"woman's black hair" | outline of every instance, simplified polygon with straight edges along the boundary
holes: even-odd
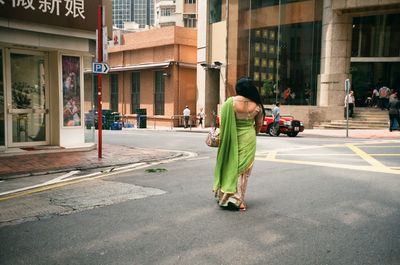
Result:
[[[264,107],[262,103],[260,95],[257,88],[254,84],[253,80],[248,77],[242,77],[237,81],[236,86],[236,94],[247,98],[253,101],[262,107],[262,113],[264,117],[265,113]]]

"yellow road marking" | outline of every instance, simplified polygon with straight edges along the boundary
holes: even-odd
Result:
[[[277,162],[287,163],[292,164],[308,165],[313,166],[330,167],[335,168],[348,169],[361,171],[374,172],[393,174],[395,174],[400,175],[400,171],[396,171],[390,168],[386,167],[364,166],[355,165],[343,164],[335,163],[317,162],[309,161],[297,160],[275,159],[259,158],[255,158],[258,160]]]
[[[306,165],[327,167],[349,169],[363,171],[384,173],[400,175],[400,167],[392,167],[386,166],[382,163],[374,158],[373,157],[385,156],[388,157],[392,156],[395,157],[400,156],[400,154],[369,154],[362,150],[361,147],[398,148],[399,146],[385,146],[381,144],[396,144],[400,141],[374,141],[369,143],[361,142],[363,143],[341,144],[332,144],[317,146],[305,146],[286,149],[282,148],[271,151],[257,153],[256,158],[258,160],[280,162],[285,163]],[[281,159],[276,156],[306,156],[310,157],[317,156],[358,156],[369,164],[371,166],[363,166],[346,164],[332,163],[310,161]],[[334,153],[328,154],[317,154],[283,153],[289,151],[305,150],[316,149],[331,148],[334,147],[345,147],[353,151],[353,154],[338,154]]]
[[[266,158],[269,159],[275,159],[276,157],[277,151],[272,151],[270,152],[269,152]]]
[[[375,159],[370,155],[359,148],[355,146],[352,144],[346,144],[347,147],[357,154],[367,162],[373,166],[375,167],[382,168],[386,168],[386,166],[382,164],[382,163]]]
[[[0,196],[0,201],[2,201],[15,198],[24,196],[49,190],[62,187],[73,184],[80,183],[80,182],[93,180],[110,176],[124,173],[129,172],[133,170],[141,169],[158,164],[162,164],[162,162],[155,162],[148,164],[144,164],[134,168],[127,168],[122,170],[103,173],[103,174],[95,176],[90,176],[90,177],[73,180],[67,180],[63,182],[54,184],[52,184],[37,188],[33,188],[33,189],[20,192],[13,193],[13,194],[1,197]],[[93,174],[88,174],[91,175]]]
[[[0,201],[6,200],[32,194],[56,188],[62,187],[68,185],[77,183],[93,179],[95,178],[88,178],[86,179],[81,179],[73,181],[63,182],[64,183],[53,184],[46,186],[29,190],[15,193],[11,195],[3,197],[0,198]]]

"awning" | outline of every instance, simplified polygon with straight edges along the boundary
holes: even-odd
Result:
[[[132,65],[116,67],[112,67],[110,68],[110,72],[130,71],[156,68],[167,68],[173,62],[165,62],[163,63],[154,63],[146,64]]]

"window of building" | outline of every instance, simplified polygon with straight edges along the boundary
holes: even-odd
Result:
[[[255,29],[251,31],[251,44],[250,69],[251,75],[258,85],[266,103],[270,104],[278,100],[286,104],[303,105],[312,105],[316,104],[316,77],[319,73],[320,57],[320,42],[321,22],[299,23],[298,24],[280,25],[280,31],[281,37],[278,45],[278,26],[259,29]],[[276,95],[267,95],[263,89],[266,86],[275,84],[275,80],[279,80],[279,93]],[[291,99],[282,99],[282,91],[289,87],[293,93]],[[273,87],[270,87],[268,91],[273,92]],[[308,44],[313,43],[313,45]]]
[[[156,71],[155,74],[155,96],[154,103],[155,101],[154,111],[155,115],[164,115],[165,95],[165,85],[163,73],[162,71]]]
[[[192,28],[196,28],[197,26],[197,22],[196,15],[194,14],[186,14],[183,19],[184,23],[184,27]]]
[[[172,8],[164,8],[162,9],[161,10],[161,16],[172,16],[175,12],[176,11]]]
[[[0,146],[4,146],[5,144],[5,122],[4,103],[4,87],[3,68],[3,54],[1,48],[0,50]]]
[[[131,113],[137,113],[137,111],[136,110],[140,108],[140,72],[133,72],[131,78],[132,78],[131,83],[132,86],[131,91]]]
[[[228,24],[228,32],[238,32],[237,36],[227,36],[230,43],[232,38],[237,38],[237,49],[229,52],[236,53],[232,58],[230,64],[237,66],[237,77],[244,76],[249,76],[253,78],[265,104],[271,104],[279,100],[282,104],[305,105],[316,105],[317,99],[318,76],[320,69],[321,58],[322,6],[317,4],[312,7],[316,10],[310,10],[310,2],[302,0],[252,0],[248,1],[238,1],[238,14],[231,13],[231,20],[240,22]],[[298,8],[309,8],[304,23],[299,23],[291,18]],[[284,100],[283,91],[290,86],[292,93],[290,100]],[[246,19],[250,23],[240,23]],[[235,92],[228,90],[229,95]],[[253,8],[260,8],[254,12]],[[281,8],[276,7],[281,3]],[[275,8],[263,8],[273,6]]]
[[[115,112],[118,112],[118,92],[118,74],[111,74],[110,77],[111,86],[110,103],[110,109]]]
[[[308,0],[251,0],[251,8],[254,9],[271,6],[282,4],[287,4],[297,2],[306,1]]]
[[[196,2],[196,0],[185,0],[185,4],[195,4]]]
[[[385,14],[387,15],[360,17],[355,17],[353,20],[352,45],[352,57],[396,57],[400,56],[400,14]]]
[[[210,12],[209,17],[209,23],[213,23],[220,22],[221,20],[222,12],[221,14],[222,7],[221,9],[222,1],[223,0],[209,0],[209,7]]]

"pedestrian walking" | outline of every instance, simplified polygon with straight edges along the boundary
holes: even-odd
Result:
[[[227,209],[242,210],[246,210],[246,205],[244,201],[247,184],[253,165],[255,159],[256,143],[256,134],[260,131],[264,115],[264,110],[258,90],[251,79],[244,77],[239,79],[236,85],[236,96],[228,98],[221,108],[220,137],[220,144],[218,150],[213,187],[214,192],[220,207]]]
[[[400,100],[399,100],[397,95],[397,91],[396,91],[392,93],[391,99],[388,104],[389,114],[389,118],[390,122],[389,127],[389,131],[392,132],[394,128],[394,124],[396,120],[398,125],[400,128]]]
[[[347,118],[347,103],[348,105],[349,113],[349,117],[353,117],[354,108],[355,106],[355,102],[354,91],[350,91],[348,95],[345,96],[345,100],[344,105],[345,103],[344,113],[344,117]]]
[[[187,106],[186,105],[184,111],[183,109],[184,124],[184,128],[187,128],[189,126],[190,114],[191,113],[189,107]]]
[[[200,110],[197,116],[198,116],[199,122],[199,126],[202,128],[204,128],[204,124],[203,123],[205,116],[205,114],[203,108],[200,108]]]
[[[371,96],[372,98],[372,106],[376,108],[377,106],[378,108],[379,96],[379,92],[377,88],[374,88]]]
[[[272,110],[273,120],[273,135],[277,136],[279,135],[280,125],[280,108],[280,103],[278,102],[276,102],[275,106]]]
[[[388,87],[384,86],[381,86],[379,90],[379,102],[381,110],[387,109],[389,101],[389,97],[390,89]]]

